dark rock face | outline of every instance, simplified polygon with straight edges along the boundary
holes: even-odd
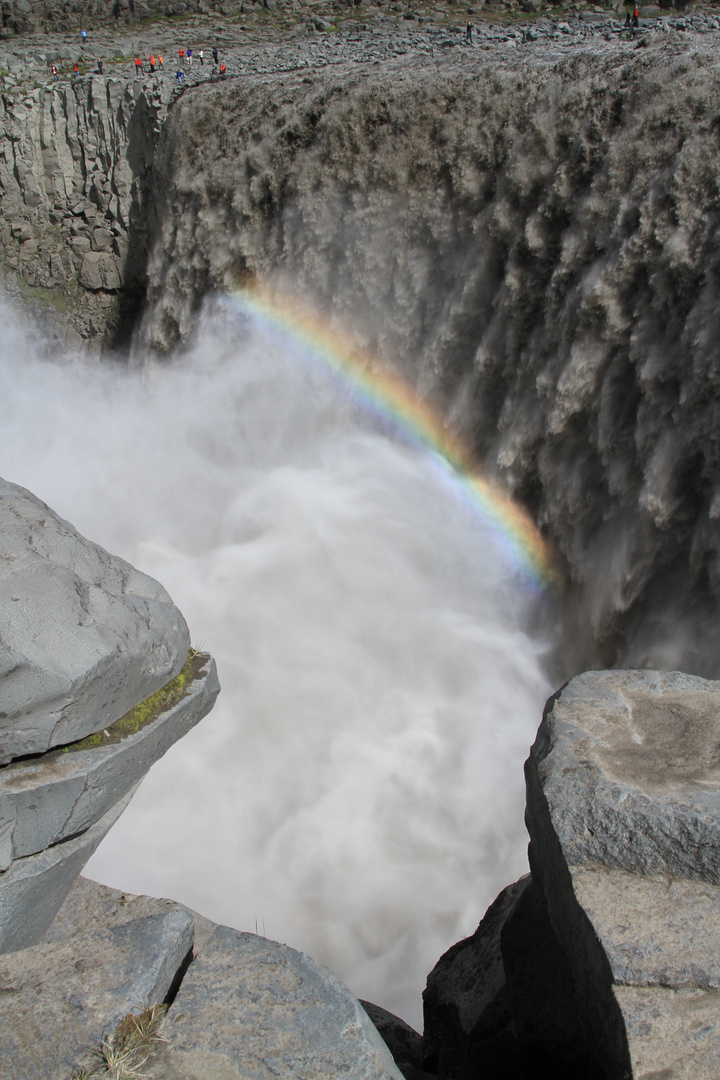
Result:
[[[715,748],[720,736],[719,685],[677,673],[637,672],[592,672],[576,678],[550,699],[527,765],[527,810],[532,877],[507,888],[487,913],[475,935],[451,949],[430,976],[425,996],[426,1026],[424,1046],[441,1075],[471,1080],[507,1076],[587,1077],[599,1080],[709,1078],[716,1076],[720,1050],[718,941],[720,937],[720,897],[713,831],[720,815],[714,804],[719,786]],[[493,1007],[505,1040],[504,1056],[490,1063],[477,1052],[486,1048],[476,1036]]]

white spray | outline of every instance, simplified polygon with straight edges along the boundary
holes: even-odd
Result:
[[[38,358],[30,341],[6,309],[0,351],[0,474],[31,489],[85,534],[161,580],[188,620],[193,642],[214,653],[223,689],[213,713],[154,766],[130,807],[88,865],[86,874],[125,890],[173,897],[217,921],[285,941],[332,967],[355,992],[421,1025],[421,994],[426,975],[444,950],[473,929],[498,890],[527,870],[522,766],[550,689],[539,665],[540,647],[521,630],[528,602],[491,538],[428,467],[428,459],[372,430],[337,386],[288,343],[216,313],[202,317],[193,348],[170,363],[135,371],[82,361],[53,364]]]

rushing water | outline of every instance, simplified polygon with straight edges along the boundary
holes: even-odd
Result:
[[[524,633],[531,601],[483,525],[438,477],[426,455],[394,442],[358,412],[341,385],[285,339],[216,311],[202,317],[193,347],[167,364],[129,369],[74,360],[50,363],[6,309],[0,351],[0,474],[36,493],[86,535],[161,580],[187,618],[193,642],[216,656],[223,691],[212,714],[153,767],[131,805],[88,865],[86,874],[123,889],[177,898],[212,919],[287,942],[332,967],[354,991],[421,1025],[421,993],[426,975],[447,946],[471,932],[498,889],[527,870],[522,764],[550,689],[541,668],[542,646]]]

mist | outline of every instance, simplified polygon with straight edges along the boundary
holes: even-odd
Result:
[[[86,875],[129,892],[171,897],[220,922],[286,942],[333,968],[358,996],[375,1001],[421,1028],[421,994],[427,974],[449,945],[472,932],[498,890],[527,870],[522,766],[550,691],[542,665],[548,645],[525,632],[538,598],[529,595],[495,538],[433,466],[432,456],[402,443],[358,407],[342,382],[291,341],[214,302],[201,313],[191,346],[161,364],[140,356],[134,368],[78,357],[47,360],[43,343],[4,305],[0,358],[0,474],[34,492],[85,535],[162,581],[187,619],[193,643],[215,655],[223,691],[212,714],[152,768],[130,806],[85,868]]]

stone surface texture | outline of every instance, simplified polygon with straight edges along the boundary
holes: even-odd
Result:
[[[37,943],[62,905],[79,874],[106,834],[126,807],[134,793],[133,789],[92,826],[78,836],[48,848],[39,853],[13,862],[7,871],[0,875],[0,954],[27,948]]]
[[[193,918],[187,911],[176,905],[167,911],[91,930],[64,940],[43,944],[0,958],[0,1044],[2,1048],[2,1076],[6,1080],[66,1080],[86,1054],[114,1033],[119,1023],[129,1013],[140,1014],[146,1007],[163,1002],[193,947]]]
[[[80,878],[40,945],[0,959],[0,1043],[3,1047],[3,1080],[64,1080],[74,1068],[92,1064],[91,1053],[129,1011],[138,1014],[145,1005],[171,997],[170,1008],[160,1034],[168,1043],[157,1044],[141,1071],[149,1080],[276,1080],[277,1076],[334,1080],[401,1080],[390,1053],[358,1001],[331,972],[287,946],[218,926],[169,901],[133,896]],[[194,960],[186,967],[187,954],[193,942],[193,922],[195,926]]]
[[[657,1070],[669,1080],[692,1075],[699,1080],[717,1075],[720,1017],[717,1012],[720,893],[718,882],[720,702],[720,686],[682,673],[630,672],[590,672],[571,681],[549,701],[527,765],[527,817],[532,875],[545,894],[550,920],[573,974],[579,1020],[588,1044],[594,1043],[602,1076],[650,1076]]]
[[[274,941],[219,926],[186,973],[163,1030],[169,1044],[160,1051],[153,1075],[159,1080],[273,1080],[278,1076],[300,1079],[309,1075],[330,1080],[342,1076],[352,1080],[400,1080],[400,1073],[380,1036],[359,1003],[335,975],[305,955]]]
[[[197,679],[190,683],[185,697],[131,734],[121,738],[104,738],[100,745],[83,750],[49,752],[39,757],[10,763],[0,771],[0,871],[7,869],[12,860],[25,857],[85,830],[137,785],[153,763],[174,743],[199,722],[210,710],[220,689],[214,660],[207,656],[207,664]]]
[[[190,643],[186,623],[160,584],[85,538],[27,490],[0,479],[0,619],[3,629],[0,650],[0,677],[2,681],[2,712],[0,716],[0,763],[75,741],[105,728],[172,679],[184,665]]]

